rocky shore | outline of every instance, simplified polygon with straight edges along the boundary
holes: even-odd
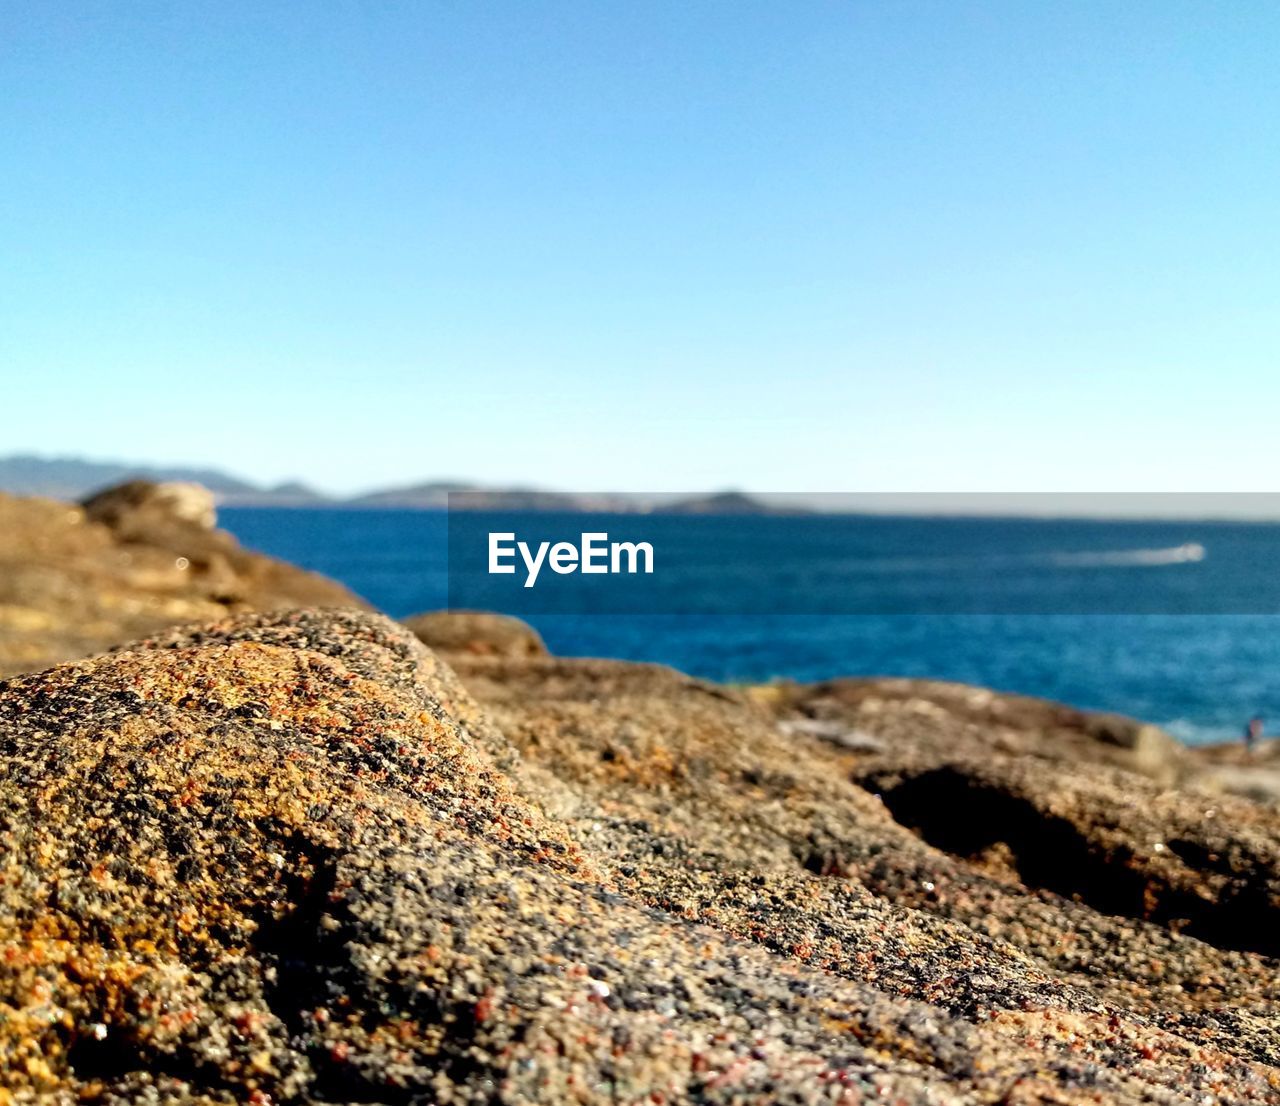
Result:
[[[0,494],[0,675],[42,668],[89,655],[178,623],[215,620],[240,611],[301,606],[368,606],[341,585],[315,574],[242,549],[229,534],[216,529],[212,496],[199,486],[186,484],[157,485],[136,481],[95,496],[80,505]]]
[[[1280,1103],[1280,815],[1271,803],[1233,793],[1229,754],[1196,754],[1137,722],[957,685],[883,679],[726,689],[657,666],[552,657],[529,627],[494,615],[433,615],[399,627],[330,582],[239,549],[187,493],[140,487],[82,506],[0,498],[0,665],[11,674],[0,694],[0,1102],[671,1103]]]

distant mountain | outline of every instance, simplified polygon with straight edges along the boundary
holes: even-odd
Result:
[[[434,482],[402,488],[382,490],[359,496],[348,501],[351,506],[484,511],[560,512],[571,513],[635,513],[649,510],[650,501],[636,496],[568,493],[526,488],[495,488],[457,482]]]
[[[527,488],[493,488],[459,482],[434,482],[402,488],[377,491],[347,501],[351,506],[444,510],[635,514],[644,513],[683,514],[764,515],[805,513],[799,507],[779,508],[745,493],[731,491],[686,498],[634,494],[570,493]]]
[[[256,506],[293,507],[331,505],[341,505],[341,502],[298,481],[290,481],[264,489],[252,488],[247,491],[218,496],[222,505],[247,507]]]
[[[290,483],[271,488],[264,488],[217,470],[191,467],[92,461],[78,458],[47,458],[30,455],[16,455],[0,459],[0,490],[11,494],[77,501],[99,490],[134,479],[144,479],[158,482],[181,481],[198,483],[209,489],[223,505],[299,505],[326,501],[324,497],[302,484]]]
[[[616,494],[579,494],[524,487],[487,487],[459,480],[441,480],[397,488],[377,490],[349,498],[334,498],[296,481],[265,487],[214,469],[17,455],[0,459],[0,492],[78,501],[102,489],[134,479],[195,482],[209,488],[223,507],[296,507],[319,506],[404,509],[582,513],[767,514],[785,513],[751,496],[736,491],[688,498]]]
[[[355,496],[346,501],[349,505],[359,507],[378,507],[412,509],[445,509],[448,505],[448,497],[452,494],[481,491],[475,485],[454,481],[435,481],[416,485],[387,489],[381,489]]]
[[[802,509],[795,507],[778,507],[741,492],[728,491],[709,495],[680,499],[657,506],[655,510],[665,514],[690,515],[786,515],[808,513]]]

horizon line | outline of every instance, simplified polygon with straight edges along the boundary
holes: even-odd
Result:
[[[1280,522],[1280,492],[1234,491],[1215,492],[1151,491],[963,491],[754,492],[731,486],[704,490],[660,491],[572,491],[530,483],[483,483],[455,477],[436,477],[364,488],[345,493],[322,489],[297,476],[269,483],[208,464],[102,460],[74,454],[49,455],[21,452],[0,456],[0,463],[23,461],[44,465],[71,464],[136,471],[138,478],[158,479],[168,470],[176,473],[172,478],[211,476],[245,485],[245,492],[212,492],[217,506],[235,509],[301,508],[378,509],[379,505],[360,501],[368,497],[420,489],[458,488],[458,494],[514,494],[559,496],[590,500],[643,501],[643,513],[656,514],[680,501],[740,496],[781,513],[787,509],[809,516],[1061,520],[1065,521]],[[235,502],[296,484],[318,497],[315,502]],[[448,511],[447,505],[391,505],[389,509]],[[586,508],[568,508],[565,513],[588,514],[626,513]],[[457,509],[498,511],[505,508],[474,507]],[[18,491],[9,494],[41,494]]]

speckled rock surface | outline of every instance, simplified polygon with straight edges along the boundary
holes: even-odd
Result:
[[[611,812],[603,827],[635,895],[896,996],[927,999],[940,1019],[1022,1028],[1040,1049],[1094,1057],[1096,1075],[1115,1066],[1104,1026],[1122,1018],[1139,1052],[1174,1070],[1190,1061],[1164,1034],[1265,1066],[1264,1086],[1271,1089],[1280,1057],[1280,997],[1273,954],[1280,822],[1265,806],[1162,784],[1114,764],[1115,737],[1057,705],[1019,699],[998,726],[972,709],[990,710],[997,695],[946,685],[947,697],[965,691],[969,709],[952,714],[943,702],[893,694],[901,681],[886,681],[876,710],[833,709],[830,687],[729,691],[653,666],[549,658],[524,664],[456,663],[462,679],[526,756]],[[950,785],[907,802],[906,779],[949,763],[988,772],[989,788]],[[1038,1083],[1036,1093],[1056,1102],[1063,1092]],[[1066,730],[1067,748],[1051,754],[1052,740]],[[794,726],[816,716],[823,726]],[[1072,1024],[1065,1039],[1051,1029]]]
[[[364,613],[300,611],[166,633],[115,654],[0,683],[0,1098],[69,1102],[1015,1102],[1277,1103],[1275,963],[1256,948],[1223,948],[1211,926],[1195,939],[1158,910],[1108,913],[1037,884],[994,845],[967,856],[895,805],[895,793],[926,766],[784,730],[774,706],[654,666],[542,659],[461,661],[460,679],[401,626]],[[1211,872],[1230,867],[1240,894],[1271,895],[1275,825],[1265,808],[1238,804],[1199,839],[1218,854],[1143,867],[1140,879],[1191,896]],[[1116,825],[1106,848],[1192,814],[1148,779],[1106,765],[1072,774],[1061,817]],[[1005,764],[992,779],[1039,810],[1041,780]],[[1140,817],[1119,810],[1126,787],[1145,809]]]
[[[755,696],[783,717],[839,744],[849,734],[874,735],[878,744],[900,744],[914,752],[944,755],[966,752],[979,758],[991,753],[1024,756],[1057,763],[1083,762],[1112,765],[1145,775],[1164,785],[1186,782],[1201,770],[1191,752],[1157,726],[1120,715],[1079,710],[1066,704],[938,680],[899,678],[841,678],[810,685],[775,684],[752,689]]]
[[[237,611],[301,606],[361,606],[363,602],[336,582],[241,548],[229,534],[212,528],[196,494],[147,495],[146,484],[94,498],[87,509],[51,500],[0,496],[0,675],[35,670],[88,655],[177,623],[217,619]]]

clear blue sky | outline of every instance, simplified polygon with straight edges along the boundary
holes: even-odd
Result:
[[[751,2],[217,3],[7,3],[0,14],[0,449],[218,465],[258,479],[304,478],[337,490],[449,475],[587,489],[932,490],[1271,490],[1280,433],[1280,6],[1167,0],[1075,3]]]

